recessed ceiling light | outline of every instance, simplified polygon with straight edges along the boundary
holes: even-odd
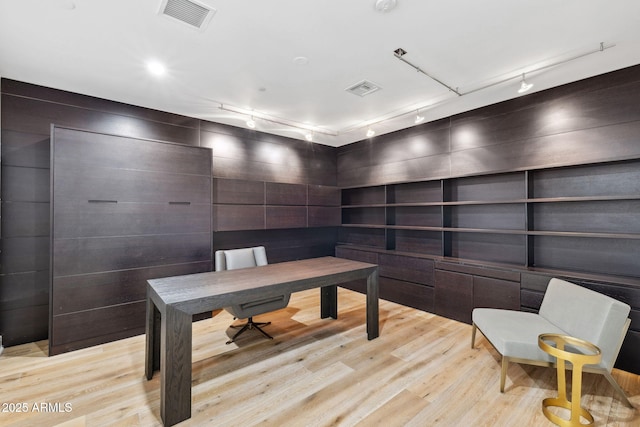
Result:
[[[253,117],[250,118],[250,119],[246,121],[246,124],[249,128],[254,129],[256,127],[256,123],[253,119]]]
[[[375,131],[369,128],[366,133],[366,136],[369,138],[374,136],[375,135]]]
[[[60,0],[58,3],[61,8],[64,9],[69,10],[73,10],[76,8],[76,4],[72,1],[68,0]]]
[[[161,63],[157,61],[150,61],[148,62],[147,63],[147,69],[152,75],[160,77],[166,74],[166,67]]]
[[[375,7],[376,10],[385,13],[395,8],[397,4],[397,0],[376,0]]]
[[[415,124],[418,124],[424,121],[426,117],[419,115],[419,111],[417,111],[416,114],[415,120]]]
[[[305,134],[305,138],[306,140],[311,142],[312,140],[313,142],[313,134],[309,132]]]
[[[303,56],[298,56],[294,58],[293,61],[296,65],[306,65],[309,63],[309,59],[307,57]]]

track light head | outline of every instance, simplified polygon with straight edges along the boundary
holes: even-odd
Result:
[[[518,88],[518,93],[523,93],[527,91],[533,87],[533,84],[531,83],[527,83],[525,80],[525,75],[523,72],[522,78],[521,85],[519,89]]]

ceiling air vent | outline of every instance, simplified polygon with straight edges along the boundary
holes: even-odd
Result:
[[[366,80],[357,83],[347,88],[346,91],[359,96],[363,97],[381,89],[378,85]]]
[[[160,14],[173,18],[199,30],[203,30],[216,12],[216,10],[201,3],[196,2],[192,0],[163,0],[160,7]]]

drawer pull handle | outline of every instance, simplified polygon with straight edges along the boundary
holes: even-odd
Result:
[[[88,203],[118,203],[117,200],[106,200],[95,199],[91,200],[88,200]]]
[[[189,205],[192,203],[190,202],[186,202],[174,201],[170,201],[169,204],[172,205]]]

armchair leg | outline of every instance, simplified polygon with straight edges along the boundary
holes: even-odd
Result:
[[[613,377],[610,372],[605,371],[603,374],[605,377],[613,387],[621,399],[628,407],[633,408],[635,408],[634,407],[629,400],[624,391]]]
[[[476,335],[477,327],[475,323],[473,323],[472,326],[471,347],[473,350],[475,343],[475,339]]]
[[[500,392],[504,394],[504,390],[506,381],[506,376],[508,365],[508,358],[504,356],[502,358],[500,384]]]

